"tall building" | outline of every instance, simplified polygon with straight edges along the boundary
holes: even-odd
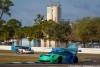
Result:
[[[51,19],[57,23],[60,23],[61,15],[61,6],[59,2],[56,2],[47,6],[47,20],[50,20]]]

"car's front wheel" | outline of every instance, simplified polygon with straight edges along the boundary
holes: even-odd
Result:
[[[20,53],[17,49],[16,52],[16,54],[19,54]]]

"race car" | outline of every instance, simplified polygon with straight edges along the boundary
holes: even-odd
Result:
[[[30,47],[24,46],[15,46],[18,48],[14,51],[16,51],[16,54],[34,54],[34,49],[33,51]]]
[[[47,54],[43,54],[39,56],[38,61],[40,63],[51,63],[49,64],[55,63],[59,63],[57,64],[62,63],[78,63],[78,57],[77,56],[78,48],[52,48],[52,51]]]

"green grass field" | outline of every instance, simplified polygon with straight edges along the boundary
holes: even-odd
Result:
[[[0,55],[0,64],[2,64],[6,62],[34,62],[38,61],[38,57],[28,56],[14,56],[4,55]],[[96,57],[100,56],[100,54],[79,54],[77,55],[78,57],[83,56],[95,56]],[[15,55],[15,52],[13,51],[4,50],[0,50],[0,53],[14,53]],[[89,59],[87,58],[79,58],[79,61],[83,61]],[[44,52],[35,52],[35,54],[42,54],[46,52]]]

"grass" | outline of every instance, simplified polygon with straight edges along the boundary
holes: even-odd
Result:
[[[0,55],[0,64],[2,64],[6,62],[36,62],[38,59],[38,57],[34,57],[26,56],[11,56],[5,55],[7,56],[3,55]]]
[[[88,54],[82,53],[78,53],[77,56],[92,56],[96,57],[100,56],[100,54]]]
[[[0,50],[0,53],[15,53],[15,51],[7,50]]]
[[[0,64],[2,64],[6,62],[34,62],[38,61],[38,57],[28,56],[14,56],[4,55],[0,55]],[[76,56],[80,57],[81,56],[88,56],[86,57],[91,56],[97,57],[100,56],[100,54],[82,54],[80,53]],[[14,53],[15,55],[15,51],[4,50],[0,50],[0,53]],[[89,58],[79,58],[79,61],[84,61],[88,59]],[[43,54],[48,52],[35,52],[35,54]]]
[[[79,58],[80,63],[81,62],[85,61],[89,59],[92,59],[96,61],[100,60],[99,55],[100,57],[100,54],[88,54],[82,53],[78,53],[77,55]],[[83,56],[85,57],[82,57]],[[80,59],[80,57],[81,57],[81,58]]]

